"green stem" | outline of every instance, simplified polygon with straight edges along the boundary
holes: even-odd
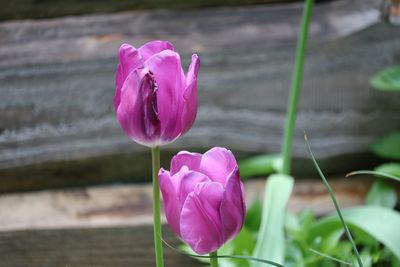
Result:
[[[303,69],[308,36],[308,31],[314,4],[314,0],[306,0],[304,10],[301,27],[299,39],[297,46],[296,53],[295,66],[293,74],[290,96],[287,110],[287,114],[284,137],[284,140],[282,148],[283,165],[282,170],[282,174],[290,175],[291,164],[292,150],[292,146],[297,109],[300,92],[301,82],[302,84]]]
[[[218,255],[217,251],[213,251],[215,252],[211,252],[210,255],[210,267],[218,267]]]
[[[164,267],[163,257],[162,236],[161,228],[160,207],[160,192],[158,180],[158,172],[160,168],[160,151],[159,147],[154,147],[151,149],[152,153],[152,168],[153,190],[153,214],[154,226],[153,224],[154,230],[154,242],[156,261],[156,267]]]

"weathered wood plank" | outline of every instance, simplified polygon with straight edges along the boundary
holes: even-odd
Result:
[[[156,38],[172,40],[183,54],[186,64],[191,52],[198,52],[202,60],[202,66],[199,85],[200,108],[195,127],[184,137],[167,148],[171,151],[186,148],[206,149],[216,145],[226,146],[239,153],[254,153],[275,152],[279,150],[288,91],[291,75],[295,42],[301,13],[301,4],[211,9],[196,11],[170,11],[134,12],[102,16],[88,16],[49,20],[5,22],[0,25],[0,169],[48,162],[78,160],[97,157],[99,164],[108,164],[110,175],[98,176],[106,180],[128,174],[114,167],[110,155],[129,153],[135,158],[147,151],[126,138],[116,122],[112,105],[117,48],[123,41],[138,44]],[[399,62],[400,37],[398,28],[381,23],[375,24],[379,16],[376,5],[380,1],[370,0],[347,1],[343,0],[317,5],[310,32],[310,43],[294,148],[295,157],[302,158],[308,157],[302,138],[303,129],[309,133],[318,158],[335,159],[344,155],[360,155],[366,152],[371,141],[384,134],[400,127],[400,96],[373,91],[368,84],[368,76],[386,66]],[[19,176],[12,172],[4,171],[1,176],[5,187],[11,180],[20,179],[34,186],[37,180],[29,181],[29,171]],[[332,163],[338,170],[351,168],[359,158],[353,157],[354,161],[346,161],[347,165]],[[143,169],[139,163],[132,163],[128,172],[133,175],[133,169]],[[61,163],[54,174],[65,172]],[[68,168],[74,170],[72,163]]]
[[[233,6],[259,4],[267,4],[283,2],[292,2],[297,0],[204,0],[200,1],[190,0],[171,0],[167,1],[157,0],[131,0],[117,1],[97,0],[96,2],[90,1],[75,0],[63,1],[59,0],[47,1],[16,0],[12,1],[0,0],[0,5],[3,7],[0,11],[0,20],[20,19],[57,17],[70,15],[74,15],[96,13],[107,13],[128,10],[159,9],[176,9],[203,8],[221,6]],[[327,0],[316,0],[316,2],[321,2]]]
[[[85,227],[96,227],[129,226],[143,224],[151,224],[152,218],[151,214],[152,206],[152,190],[150,184],[142,185],[124,185],[89,187],[82,189],[41,191],[40,192],[8,194],[0,195],[0,231],[22,230],[29,229],[51,229]],[[322,182],[314,179],[302,179],[295,183],[293,194],[289,203],[289,209],[295,212],[309,208],[313,209],[317,215],[325,214],[334,211],[329,195]],[[365,196],[371,184],[371,180],[367,177],[350,179],[330,179],[331,185],[342,207],[348,207],[364,203]],[[245,183],[247,203],[251,203],[258,199],[262,201],[265,183],[264,179],[249,181]]]
[[[100,266],[108,267],[141,266],[154,266],[153,258],[151,218],[151,185],[137,185],[135,186],[119,186],[93,187],[84,189],[49,191],[19,194],[0,195],[0,251],[1,259],[0,266],[9,267],[36,267],[75,266],[79,267]],[[294,191],[289,204],[289,209],[295,212],[308,208],[313,209],[317,215],[325,214],[334,210],[327,192],[321,181],[312,180],[302,180],[295,183]],[[362,204],[371,181],[364,176],[352,179],[330,179],[332,187],[342,208]],[[202,266],[196,262],[165,247],[166,266]],[[264,180],[246,182],[246,192],[248,203],[263,198]],[[166,225],[163,231],[164,238],[175,246],[179,245],[178,240]]]
[[[0,249],[1,261],[0,266],[5,267],[52,267],[56,266],[75,267],[124,267],[141,266],[146,267],[155,266],[152,238],[152,227],[148,225],[133,227],[97,228],[74,229],[30,230],[20,231],[0,232]],[[191,266],[204,266],[193,259],[166,248],[164,256],[166,266]],[[164,238],[174,246],[178,246],[178,241],[168,228],[164,228]]]

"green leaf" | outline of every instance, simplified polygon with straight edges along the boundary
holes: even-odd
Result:
[[[222,255],[237,255],[248,256],[252,255],[253,249],[254,251],[255,241],[251,232],[244,226],[241,231],[233,240],[229,242],[219,249],[218,253]],[[242,259],[221,259],[220,262],[226,262],[224,261],[230,262],[224,265],[229,265],[241,267],[246,267],[250,266],[249,261]],[[220,264],[222,267],[221,263]]]
[[[371,86],[378,90],[389,91],[400,91],[400,66],[392,66],[394,67],[387,68],[379,72],[373,76],[370,80],[370,82]]]
[[[247,177],[271,174],[275,172],[279,172],[282,166],[282,156],[274,154],[272,155],[262,155],[253,157],[239,162],[239,166],[240,172],[242,177]]]
[[[287,265],[296,266],[304,266],[304,260],[303,253],[301,249],[298,245],[293,242],[288,242],[287,240],[286,245],[286,251],[285,262]],[[291,264],[287,264],[288,262]]]
[[[400,180],[400,163],[386,163],[381,165],[380,165],[374,169],[374,171],[384,173],[386,173],[393,176],[399,177]]]
[[[289,235],[295,235],[302,230],[299,218],[295,213],[288,211],[286,212],[285,221],[285,228]]]
[[[381,157],[391,159],[400,160],[400,132],[396,132],[384,137],[373,144],[372,149],[374,153]]]
[[[287,203],[293,188],[294,180],[291,176],[280,174],[273,174],[268,179],[266,183],[266,188],[260,229],[256,245],[253,256],[257,258],[269,260],[282,264],[284,260],[285,249],[284,226],[284,222]],[[262,267],[260,263],[255,262],[251,265],[254,267]]]
[[[245,221],[245,227],[249,229],[250,231],[254,232],[258,232],[260,225],[261,221],[262,209],[262,205],[260,201],[261,200],[256,200],[247,211]]]
[[[361,252],[361,256],[364,266],[365,267],[372,267],[372,258],[370,252],[368,250],[364,250]]]
[[[400,233],[399,229],[400,223],[400,213],[387,208],[375,206],[362,206],[364,207],[359,207],[343,210],[343,216],[350,228],[355,227],[365,232],[387,247],[399,260],[400,258]],[[341,228],[341,223],[339,219],[336,215],[334,215],[320,220],[316,223],[311,231],[311,237],[323,236],[327,229],[331,230]]]
[[[323,238],[321,242],[321,252],[329,253],[331,251],[336,247],[344,233],[344,230],[342,229],[337,229],[334,231],[332,231]]]
[[[382,180],[378,180],[373,183],[373,184],[367,195],[366,202],[369,205],[379,206],[391,208],[394,208],[397,202],[397,195],[395,189],[389,185],[385,184]]]

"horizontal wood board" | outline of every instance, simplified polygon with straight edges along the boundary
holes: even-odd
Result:
[[[280,147],[302,5],[298,3],[250,7],[231,7],[184,11],[140,11],[106,15],[92,15],[32,21],[28,20],[0,23],[0,175],[2,191],[18,191],[17,180],[22,182],[21,190],[46,188],[46,182],[41,184],[39,177],[57,177],[47,187],[69,185],[62,173],[70,173],[67,177],[81,177],[84,185],[91,169],[101,166],[101,173],[96,174],[98,182],[147,179],[147,149],[132,142],[124,135],[116,121],[112,105],[117,49],[122,42],[129,42],[138,46],[151,39],[167,39],[173,42],[181,53],[186,69],[191,53],[198,52],[202,63],[199,79],[199,112],[195,125],[189,133],[166,148],[169,154],[181,149],[204,150],[216,145],[229,147],[238,155],[278,152]],[[298,116],[294,146],[294,156],[298,159],[309,159],[303,140],[303,130],[308,132],[316,156],[324,160],[333,172],[347,171],[357,166],[372,167],[375,160],[369,160],[369,146],[375,139],[400,128],[400,95],[374,91],[368,84],[368,77],[383,68],[400,62],[400,29],[379,21],[378,1],[372,0],[345,1],[339,0],[316,5],[310,30],[310,40]],[[132,160],[127,168],[115,167],[121,158]]]

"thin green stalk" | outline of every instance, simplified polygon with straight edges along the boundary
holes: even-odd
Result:
[[[347,174],[346,173],[346,178],[351,176],[358,175],[364,175],[362,174],[371,175],[379,176],[381,177],[391,179],[398,181],[400,181],[400,177],[393,175],[387,173],[374,171],[365,170],[362,170],[358,171],[354,171]]]
[[[295,66],[293,74],[292,81],[290,96],[287,110],[287,114],[282,152],[283,161],[282,172],[283,174],[290,175],[291,163],[293,138],[295,125],[298,102],[302,80],[305,55],[307,44],[309,24],[311,19],[312,11],[314,4],[314,0],[306,0],[304,10],[301,26],[299,41],[297,45],[296,53]]]
[[[158,180],[158,172],[160,168],[160,147],[154,147],[151,149],[152,153],[152,166],[153,200],[153,217],[154,223],[153,227],[154,233],[154,244],[156,260],[156,267],[164,267],[163,257],[162,236],[161,228],[160,207],[160,192]]]
[[[328,191],[335,208],[343,227],[348,238],[352,246],[355,253],[358,264],[359,267],[363,267],[363,263],[362,262],[361,257],[348,227],[344,220],[338,203],[332,189],[331,188],[328,182],[318,164],[312,151],[309,143],[306,134],[304,134],[304,138],[305,140],[310,154],[315,167],[323,182]]]
[[[352,263],[348,262],[342,260],[331,256],[324,253],[318,251],[311,248],[308,250],[310,251],[322,257],[322,258],[326,258],[339,263],[350,266],[355,266]]]
[[[210,255],[210,267],[218,267],[218,255],[217,251],[213,251],[215,252],[211,252]]]

